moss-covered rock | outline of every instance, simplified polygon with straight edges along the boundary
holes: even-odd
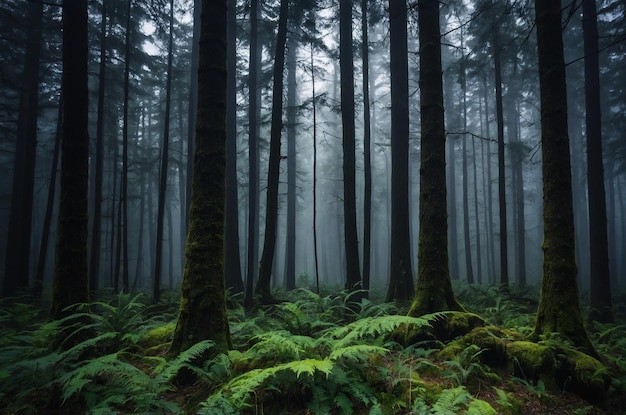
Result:
[[[485,320],[476,314],[467,312],[450,311],[446,312],[438,313],[432,318],[430,326],[410,325],[402,325],[391,335],[391,339],[405,346],[421,342],[430,341],[435,341],[446,342],[462,336],[468,333],[474,329],[485,325]]]
[[[523,335],[515,331],[504,329],[494,326],[477,327],[461,339],[466,344],[474,344],[484,350],[480,357],[482,362],[491,366],[506,366],[507,359],[506,348],[506,344],[510,342],[523,339]]]

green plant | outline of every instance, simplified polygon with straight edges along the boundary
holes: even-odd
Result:
[[[457,387],[465,384],[470,376],[476,373],[484,374],[487,369],[479,362],[479,356],[485,351],[476,345],[470,344],[452,359],[441,362],[446,368],[441,375],[445,378],[451,379]]]

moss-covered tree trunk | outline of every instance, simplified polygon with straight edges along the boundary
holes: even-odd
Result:
[[[594,356],[596,353],[587,336],[579,303],[579,295],[577,283],[577,269],[575,261],[575,246],[569,144],[567,118],[567,104],[564,60],[561,27],[561,0],[535,0],[538,46],[541,105],[542,159],[544,215],[543,270],[541,293],[533,336],[537,339],[540,335],[556,332],[572,341],[576,345]]]
[[[224,213],[225,191],[226,135],[226,24],[227,0],[203,0],[202,6],[198,84],[198,103],[196,127],[196,140],[188,234],[185,253],[186,259],[183,276],[180,311],[169,355],[174,356],[200,341],[208,339],[215,342],[214,353],[227,351],[231,346],[225,299],[223,254],[224,250]]]
[[[445,159],[445,141],[442,75],[440,40],[439,5],[438,0],[419,0],[418,7],[420,74],[421,144],[420,193],[418,263],[418,271],[415,297],[408,315],[415,316],[443,310],[462,310],[462,306],[456,301],[451,286],[448,261]]]
[[[88,301],[88,269],[87,252],[88,202],[88,151],[89,147],[88,126],[88,90],[87,85],[88,39],[87,0],[63,0],[63,70],[62,81],[63,107],[63,121],[60,196],[55,271],[53,279],[51,314],[52,318],[61,318],[64,314],[64,309],[70,305]]]

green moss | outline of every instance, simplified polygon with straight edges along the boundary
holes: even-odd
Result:
[[[555,356],[551,348],[528,341],[515,341],[506,345],[506,350],[512,370],[515,376],[529,381],[533,383],[540,379],[549,387],[555,388],[554,379],[554,372],[556,364]]]
[[[485,322],[482,318],[475,314],[466,312],[452,311],[439,313],[436,318],[431,321],[431,326],[409,325],[402,324],[391,336],[391,339],[405,346],[425,341],[437,341],[446,342],[462,336],[466,334],[477,327],[484,326]]]
[[[572,392],[589,401],[594,402],[601,402],[605,400],[611,381],[607,368],[595,358],[574,349],[567,347],[562,347],[557,352],[556,356],[559,363],[555,372],[555,379],[561,390]]]
[[[494,366],[505,366],[507,361],[506,344],[511,341],[522,340],[523,336],[515,331],[503,329],[495,326],[487,326],[476,328],[462,338],[465,344],[474,344],[484,350],[480,356],[482,362]]]
[[[139,342],[142,347],[147,348],[151,348],[165,344],[169,344],[172,339],[175,327],[175,323],[169,323],[162,326],[157,327],[150,330],[143,334]]]

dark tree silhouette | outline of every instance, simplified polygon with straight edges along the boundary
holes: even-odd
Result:
[[[274,79],[272,99],[272,113],[268,181],[266,209],[266,217],[264,242],[259,271],[259,275],[255,291],[261,298],[262,303],[271,300],[270,284],[275,251],[278,208],[278,193],[280,170],[280,153],[282,128],[283,90],[283,78],[285,55],[285,48],[287,36],[287,21],[289,0],[281,0],[278,31],[274,64]]]
[[[541,127],[543,190],[543,218],[544,226],[542,287],[533,337],[537,338],[543,334],[557,332],[591,355],[598,356],[584,328],[577,283],[577,270],[575,260],[573,210],[569,145],[567,117],[567,101],[561,25],[561,0],[535,0],[541,100]]]
[[[88,25],[87,2],[80,0],[64,0],[62,16],[63,32],[63,67],[62,82],[63,106],[63,124],[61,168],[60,199],[55,270],[53,281],[51,312],[52,318],[59,318],[63,316],[67,307],[73,304],[87,302],[89,298],[87,249],[88,203],[88,157],[89,147],[88,124],[88,87],[87,76],[88,54]]]
[[[414,296],[413,276],[411,262],[410,226],[409,215],[409,170],[408,165],[409,143],[408,51],[407,42],[407,7],[405,2],[397,0],[390,0],[389,5],[390,31],[391,108],[391,161],[392,166],[391,189],[391,250],[389,284],[386,300],[390,301],[395,299],[400,300],[409,300]]]
[[[462,310],[462,306],[456,301],[451,285],[448,262],[445,157],[445,139],[440,35],[439,4],[438,0],[418,0],[418,9],[420,70],[421,150],[420,191],[418,259],[418,268],[416,293],[408,315],[415,316],[442,310]]]
[[[196,128],[196,139],[188,235],[185,252],[186,258],[182,284],[180,312],[169,353],[173,357],[199,341],[210,339],[216,344],[211,353],[223,353],[231,347],[229,327],[227,317],[224,282],[224,222],[226,154],[227,48],[227,0],[203,0],[202,6],[198,80],[198,102]]]

